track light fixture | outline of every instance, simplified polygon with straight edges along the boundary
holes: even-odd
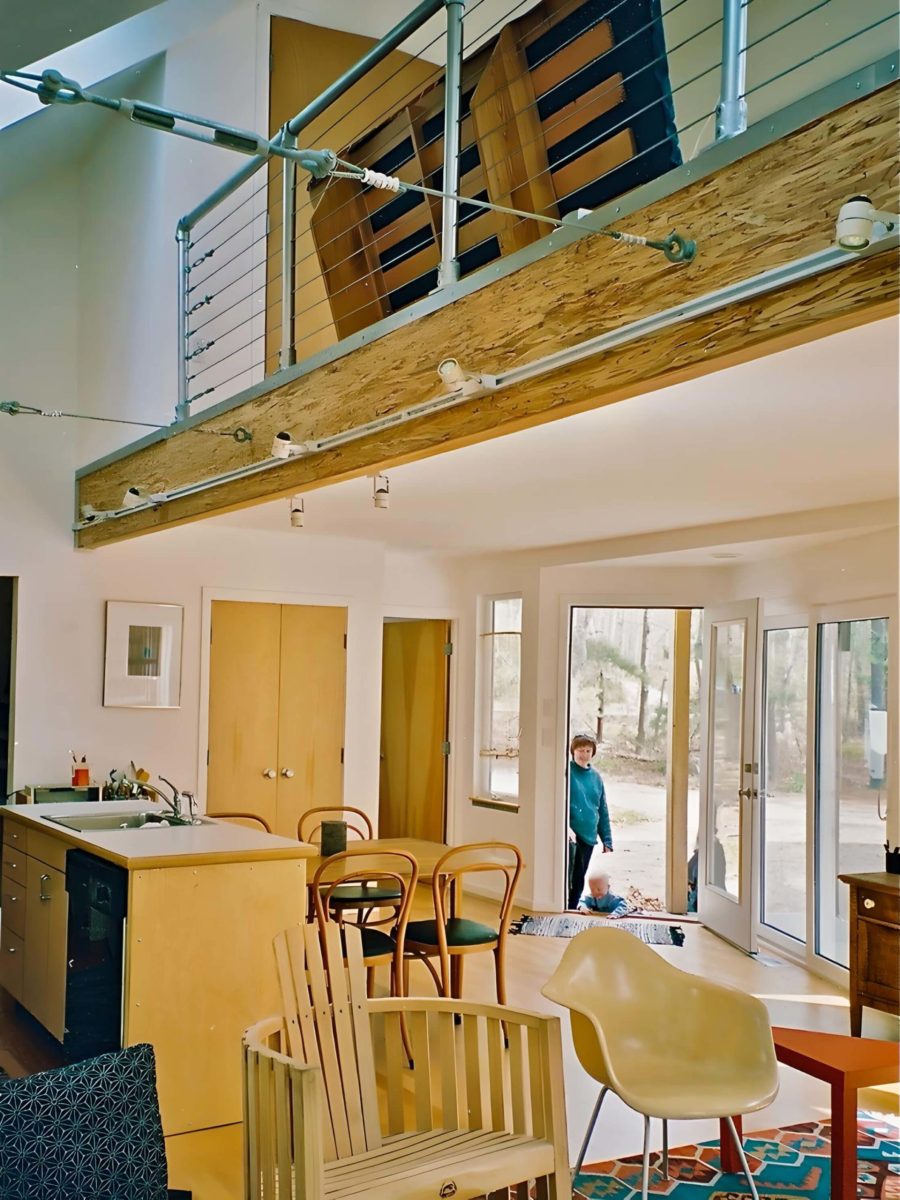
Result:
[[[447,393],[457,393],[464,397],[473,397],[492,390],[496,387],[496,378],[492,375],[471,372],[462,367],[456,358],[448,357],[440,362],[437,371]]]
[[[131,486],[127,489],[123,497],[122,504],[123,509],[133,508],[143,503],[145,498],[139,488]]]
[[[289,431],[282,431],[275,434],[272,445],[271,456],[277,459],[287,459],[311,453],[315,448],[315,443],[298,443],[294,442],[292,435]]]
[[[376,509],[388,509],[390,505],[390,485],[387,475],[380,473],[373,476],[373,504]]]
[[[865,249],[873,241],[888,233],[895,231],[900,223],[900,215],[875,209],[871,199],[864,195],[857,195],[852,197],[841,207],[836,224],[836,243],[842,249],[849,251],[859,251]],[[883,231],[875,232],[875,225],[883,226]]]
[[[300,495],[291,497],[289,502],[290,522],[292,528],[302,528],[304,524],[304,515],[305,511],[304,504],[304,498]]]

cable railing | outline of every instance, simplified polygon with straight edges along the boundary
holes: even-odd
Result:
[[[617,0],[509,2],[445,0],[425,0],[335,84],[279,131],[280,145],[331,149],[354,170],[311,180],[291,159],[254,159],[179,223],[179,420],[215,405],[437,294],[455,295],[457,284],[546,235],[542,218],[558,221],[609,202],[682,166],[815,91],[883,57],[898,45],[895,0]],[[381,191],[361,178],[363,170],[399,185],[400,191]],[[443,11],[447,28],[423,42],[422,29]],[[467,42],[467,22],[481,6],[477,35]],[[384,62],[390,70],[368,87],[370,72]],[[431,188],[437,197],[403,188]],[[439,59],[423,76],[420,64]],[[390,82],[394,99],[383,103]]]

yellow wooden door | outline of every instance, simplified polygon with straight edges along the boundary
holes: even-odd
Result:
[[[312,807],[343,805],[343,752],[345,727],[347,610],[343,607],[295,605],[281,607],[280,698],[278,725],[278,763],[277,802],[273,832],[295,838],[300,817]]]
[[[272,826],[275,820],[277,798],[279,682],[280,673],[281,605],[216,601],[212,602],[210,663],[207,804],[208,813],[241,811],[260,815]]]
[[[384,624],[382,694],[381,759],[378,832],[380,837],[409,837],[441,842],[444,838],[445,824],[447,697],[447,677],[449,629],[446,621],[435,620],[390,621]]]

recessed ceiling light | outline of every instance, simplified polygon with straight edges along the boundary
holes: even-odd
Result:
[[[733,552],[722,551],[718,552],[712,552],[711,557],[715,559],[735,559],[740,557],[740,555]]]

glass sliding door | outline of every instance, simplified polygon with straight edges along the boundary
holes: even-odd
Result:
[[[760,919],[763,924],[804,944],[807,939],[807,742],[809,629],[804,627],[771,628],[764,630],[762,652],[760,835],[761,843],[761,872]]]
[[[816,877],[816,953],[843,966],[848,965],[848,890],[836,877],[847,872],[883,871],[888,757],[888,618],[880,617],[820,623],[817,640],[816,787],[815,873]]]

